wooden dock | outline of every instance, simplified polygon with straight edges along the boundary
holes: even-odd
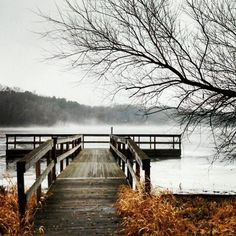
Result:
[[[116,212],[113,206],[116,200],[117,190],[121,184],[127,184],[126,177],[116,163],[114,158],[108,149],[83,149],[80,153],[68,167],[57,177],[57,181],[50,187],[49,195],[51,195],[42,209],[37,211],[35,218],[35,235],[37,235],[38,230],[42,225],[45,230],[45,235],[54,236],[59,235],[121,235],[119,224],[119,220],[116,215]]]
[[[56,134],[38,135],[24,134],[19,135],[15,134],[6,135],[6,153],[14,157],[14,153],[19,154],[21,150],[25,151],[27,146],[32,145],[27,154],[17,162],[17,181],[19,213],[21,220],[24,216],[27,204],[31,197],[36,195],[38,203],[42,195],[41,186],[42,182],[47,178],[48,186],[48,197],[43,207],[38,210],[35,215],[35,221],[34,235],[42,235],[40,232],[50,236],[57,235],[69,236],[78,235],[120,235],[122,234],[116,212],[113,206],[115,202],[118,189],[120,185],[126,184],[135,189],[149,193],[151,189],[150,167],[152,153],[156,158],[169,157],[180,158],[181,152],[181,135],[151,134],[132,134],[128,135],[100,134],[54,135]],[[31,167],[35,168],[36,179],[32,186],[26,190],[25,181],[25,174]],[[96,149],[84,147],[88,144],[96,144]],[[108,145],[106,149],[100,147],[105,144]],[[142,188],[140,181],[144,183]],[[95,140],[90,139],[95,136]]]

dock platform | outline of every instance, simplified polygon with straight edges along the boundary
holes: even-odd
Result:
[[[6,134],[6,150],[7,158],[11,157],[15,158],[20,154],[24,155],[17,161],[17,179],[18,203],[20,220],[24,218],[27,205],[32,196],[36,196],[37,202],[41,202],[42,190],[42,182],[47,179],[48,186],[47,199],[36,213],[34,218],[34,235],[65,236],[84,235],[84,236],[97,235],[122,235],[120,223],[115,211],[114,207],[117,197],[119,186],[125,184],[139,191],[143,191],[149,194],[151,190],[151,162],[152,156],[159,159],[164,158],[180,158],[181,152],[181,135],[163,134],[133,134],[125,135],[103,134],[77,134],[73,135],[45,134]],[[25,174],[32,168],[34,168],[36,177],[35,181],[30,187],[26,187]],[[95,147],[87,147],[87,145],[95,145]],[[28,149],[28,153],[24,152]]]
[[[113,206],[116,200],[117,191],[120,185],[127,184],[125,175],[116,163],[114,158],[108,149],[84,149],[79,154],[63,172],[57,177],[57,181],[52,185],[49,191],[49,197],[46,202],[46,204],[42,209],[38,210],[35,216],[35,235],[37,235],[38,230],[42,225],[46,235],[54,236],[75,235],[123,235],[120,231],[119,222],[116,212]]]

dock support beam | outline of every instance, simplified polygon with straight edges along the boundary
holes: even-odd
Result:
[[[25,213],[26,203],[26,197],[24,183],[25,164],[25,163],[26,162],[17,162],[17,184],[18,196],[19,210],[20,218],[22,218],[23,217]]]
[[[145,177],[144,175],[145,181],[145,191],[146,193],[150,193],[151,189],[151,185],[150,174],[150,160],[145,160],[144,163],[143,169],[145,173],[144,172]]]

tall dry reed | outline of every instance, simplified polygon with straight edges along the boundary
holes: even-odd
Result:
[[[2,186],[0,186],[0,235],[19,236],[28,236],[32,235],[33,224],[32,217],[35,210],[36,204],[36,198],[34,197],[31,198],[27,205],[26,211],[24,216],[21,222],[20,223],[19,216],[18,206],[17,199],[18,199],[17,190],[16,186],[12,185],[11,186],[7,188]]]
[[[124,233],[129,236],[138,235],[178,236],[201,235],[226,235],[224,236],[236,235],[236,198],[227,199],[217,198],[218,197],[207,198],[195,196],[176,196],[168,192],[164,192],[156,191],[149,195],[142,192],[134,191],[126,186],[122,186],[119,191],[116,206],[118,213],[122,219],[122,225]]]

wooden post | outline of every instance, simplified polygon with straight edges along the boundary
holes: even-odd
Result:
[[[137,180],[140,181],[140,166],[136,160],[136,172]]]
[[[10,149],[8,147],[8,135],[6,135],[6,150]]]
[[[34,134],[33,139],[33,149],[37,148],[36,147],[36,143],[34,142],[36,142],[36,138]]]
[[[150,193],[151,187],[150,172],[150,160],[145,160],[143,164],[143,168],[145,173],[145,191],[146,193]]]
[[[25,164],[25,162],[17,162],[17,180],[18,198],[18,202],[20,218],[23,218],[25,212],[26,204],[26,198],[24,182]]]
[[[130,174],[128,166],[127,167],[127,179],[130,186],[131,186],[130,181]]]
[[[37,180],[40,176],[41,172],[40,164],[40,160],[36,162],[35,170],[36,172],[36,178]],[[41,197],[41,184],[37,189],[37,194],[36,195],[37,199],[37,203],[40,199]]]
[[[84,149],[84,135],[82,135],[81,141],[82,145],[82,149]]]
[[[16,149],[16,136],[14,136],[14,149]]]
[[[66,166],[70,165],[69,164],[69,157],[66,157]],[[66,143],[66,151],[70,150],[69,149],[69,143]]]
[[[111,127],[111,135],[113,135],[113,127]]]
[[[53,137],[53,141],[52,154],[52,160],[54,160],[54,164],[55,163],[53,168],[52,171],[52,178],[54,182],[56,179],[56,166],[57,162],[56,153],[57,137]]]
[[[117,143],[117,147],[118,151],[121,151],[121,143]],[[118,155],[118,163],[121,168],[121,159]]]
[[[129,175],[130,180],[129,180],[131,188],[133,188],[133,178],[130,172]],[[133,162],[134,161],[130,160],[131,167],[133,167]]]
[[[125,163],[122,159],[122,170],[125,174]]]
[[[129,170],[128,165],[127,166],[127,178],[131,188],[133,187],[132,175],[131,174]],[[127,159],[130,161],[131,167],[133,163],[132,158],[132,154],[129,149],[127,153]]]
[[[63,164],[63,160],[61,160],[60,163],[60,172],[62,172],[64,168]],[[60,146],[60,154],[63,154],[63,143],[61,143]]]
[[[126,144],[122,143],[122,151],[126,150],[125,149],[125,145]]]
[[[175,149],[175,137],[173,135],[173,149]]]
[[[72,144],[72,150],[75,146],[74,140],[73,139]],[[75,156],[73,152],[71,156],[72,157],[72,161],[73,160]]]
[[[81,138],[77,138],[79,139],[76,139],[76,146],[80,145],[81,143]],[[78,155],[81,150],[81,145],[76,151],[76,157]]]
[[[51,163],[52,157],[51,159],[52,155],[52,152],[51,149],[47,155],[47,166]],[[48,188],[51,186],[52,182],[52,174],[53,173],[49,172],[48,177]]]

